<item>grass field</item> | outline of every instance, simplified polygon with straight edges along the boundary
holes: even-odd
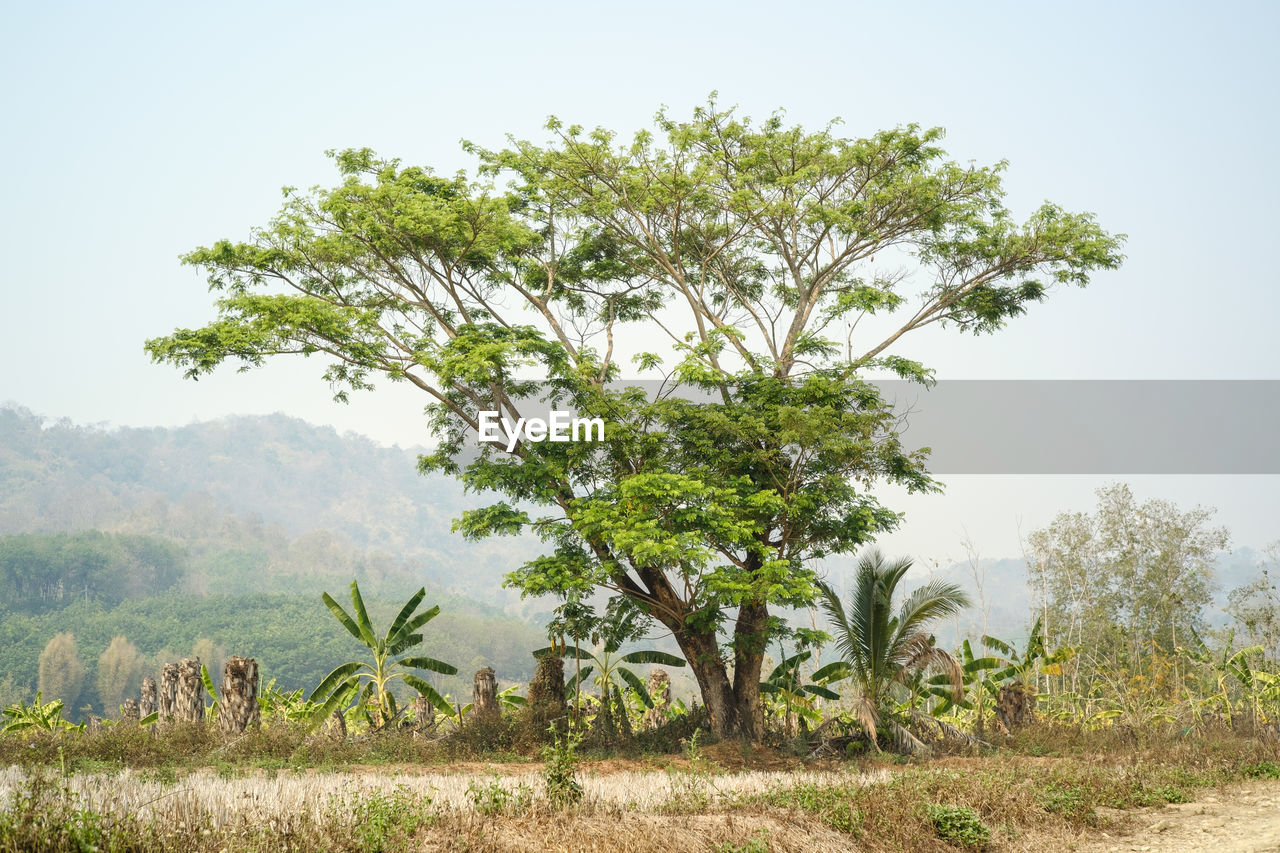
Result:
[[[0,851],[55,850],[183,851],[332,850],[780,851],[845,850],[1066,849],[1121,832],[1132,809],[1190,802],[1241,781],[1269,784],[1280,777],[1280,744],[1227,731],[1087,730],[1039,725],[994,751],[917,761],[884,754],[841,761],[807,760],[789,751],[737,744],[686,742],[678,751],[584,756],[569,769],[581,797],[557,797],[565,778],[551,773],[554,763],[507,751],[465,753],[403,733],[338,745],[317,737],[266,731],[226,744],[198,728],[155,733],[122,728],[94,734],[42,734],[0,740],[0,803]]]

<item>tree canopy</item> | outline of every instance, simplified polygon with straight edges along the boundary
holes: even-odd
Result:
[[[902,448],[893,411],[864,379],[875,370],[928,382],[932,372],[895,350],[903,335],[936,324],[972,333],[993,332],[1060,284],[1085,284],[1091,272],[1118,266],[1120,241],[1088,215],[1045,203],[1021,223],[1002,205],[1002,163],[987,167],[953,163],[940,147],[943,131],[911,125],[852,139],[790,125],[777,113],[758,125],[712,102],[681,122],[660,111],[655,126],[621,142],[612,132],[549,121],[547,145],[514,140],[502,151],[467,144],[480,163],[475,175],[444,176],[360,149],[332,153],[342,179],[336,187],[287,191],[282,213],[244,242],[219,241],[184,258],[205,270],[218,297],[215,321],[147,342],[154,359],[183,366],[193,379],[230,360],[248,369],[278,354],[324,355],[327,379],[340,399],[382,377],[411,383],[428,395],[440,446],[420,467],[456,473],[474,490],[499,493],[500,501],[464,513],[456,527],[474,537],[536,529],[548,551],[509,574],[509,582],[532,594],[608,589],[671,630],[695,673],[717,732],[758,736],[760,671],[768,638],[782,627],[769,606],[810,604],[818,594],[813,559],[852,550],[900,521],[868,491],[874,481],[932,490],[923,455]],[[514,420],[536,398],[607,422],[605,442],[517,444],[511,452],[485,444],[470,458],[479,411],[498,411]],[[875,314],[877,335],[861,341],[858,323]],[[655,395],[623,378],[653,378],[663,389]]]

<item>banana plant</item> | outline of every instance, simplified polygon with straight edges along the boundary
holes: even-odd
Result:
[[[64,704],[62,700],[54,700],[48,703],[42,703],[42,694],[38,691],[30,707],[19,702],[4,709],[0,713],[7,721],[0,729],[0,734],[4,734],[32,729],[49,732],[54,732],[72,729],[84,729],[84,724],[73,724],[62,716]]]
[[[1220,657],[1215,657],[1194,628],[1191,632],[1194,643],[1191,649],[1179,648],[1180,652],[1189,659],[1208,667],[1214,678],[1215,692],[1200,704],[1205,708],[1220,705],[1227,717],[1228,724],[1232,723],[1235,709],[1230,693],[1230,679],[1234,679],[1244,691],[1248,699],[1255,723],[1260,721],[1260,688],[1266,690],[1268,678],[1259,679],[1260,672],[1253,669],[1248,659],[1264,651],[1264,645],[1255,645],[1232,651],[1230,639],[1225,643]]]
[[[655,650],[641,650],[618,655],[618,648],[607,644],[595,652],[579,647],[553,646],[534,651],[534,657],[551,654],[586,662],[566,684],[566,698],[573,698],[580,685],[589,681],[600,689],[602,696],[618,684],[619,679],[632,689],[646,708],[653,708],[653,701],[647,690],[646,681],[628,666],[638,664],[657,664],[681,668],[687,664],[683,659],[671,654]]]
[[[957,698],[951,676],[946,674],[933,676],[921,685],[921,692],[938,701],[931,711],[934,716],[940,716],[957,709],[976,710],[980,729],[988,696],[994,701],[999,691],[999,682],[989,674],[1001,667],[1003,661],[998,657],[987,655],[980,657],[975,655],[970,641],[966,639],[962,642],[957,660],[960,666],[963,690]]]
[[[286,693],[276,686],[276,681],[273,677],[263,689],[257,699],[261,713],[265,716],[279,717],[292,722],[305,722],[311,720],[317,708],[316,704],[303,698],[305,691],[301,688]]]
[[[802,683],[801,668],[812,656],[812,650],[803,649],[788,657],[780,646],[783,659],[760,684],[760,693],[782,710],[784,727],[790,734],[793,726],[806,727],[808,723],[821,722],[822,716],[815,703],[815,698],[837,701],[841,696],[826,685],[850,676],[853,670],[843,661],[837,661],[821,668],[812,675],[809,683]]]
[[[404,605],[385,634],[377,635],[368,615],[356,581],[351,584],[352,616],[327,593],[322,594],[323,601],[344,628],[370,652],[373,661],[353,661],[342,664],[329,673],[308,697],[308,702],[318,702],[311,720],[318,724],[335,711],[356,702],[367,711],[371,726],[380,729],[395,719],[400,713],[390,687],[397,678],[414,689],[442,713],[453,714],[447,701],[425,680],[413,673],[416,669],[451,675],[458,673],[455,666],[427,656],[409,656],[393,659],[421,643],[423,639],[420,629],[441,612],[438,606],[416,613],[426,594],[425,588],[420,588]]]
[[[1068,646],[1061,646],[1052,652],[1048,650],[1042,628],[1042,618],[1037,618],[1030,633],[1026,645],[1020,654],[1012,644],[985,634],[981,639],[983,647],[1003,654],[1002,668],[991,676],[1002,685],[1012,682],[1026,684],[1029,678],[1037,674],[1058,675],[1062,674],[1062,664],[1076,656],[1076,650]]]
[[[627,712],[618,681],[626,682],[644,707],[652,708],[654,704],[643,679],[628,667],[637,664],[657,664],[681,668],[687,664],[681,657],[654,650],[642,650],[618,655],[623,644],[644,637],[648,617],[624,599],[612,599],[603,617],[597,617],[595,610],[575,593],[571,593],[557,610],[550,626],[552,645],[533,652],[535,659],[549,654],[575,660],[575,672],[565,685],[566,699],[572,701],[576,720],[581,708],[581,690],[589,679],[599,688],[600,712],[611,729],[616,711],[624,719]],[[599,651],[593,652],[583,648],[582,642],[588,639]]]

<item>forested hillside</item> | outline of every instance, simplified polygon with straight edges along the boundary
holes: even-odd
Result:
[[[348,577],[362,573],[374,584],[398,577],[408,587],[428,578],[451,590],[492,601],[515,602],[518,596],[500,593],[501,576],[534,550],[536,543],[514,539],[472,544],[451,533],[451,520],[476,501],[451,478],[420,476],[416,469],[417,451],[382,447],[365,438],[280,415],[234,418],[171,429],[101,428],[48,421],[19,407],[0,406],[0,534],[96,530],[161,536],[188,544],[193,559],[186,584],[194,592],[287,591],[282,582],[317,576]],[[259,571],[269,559],[271,572]]]
[[[114,704],[164,661],[198,652],[214,671],[228,653],[258,657],[264,675],[286,689],[313,687],[334,666],[359,652],[319,599],[322,591],[343,599],[352,580],[359,580],[376,618],[389,619],[410,592],[423,584],[443,613],[430,625],[424,649],[461,669],[458,678],[436,678],[438,686],[457,695],[468,692],[470,672],[490,664],[503,680],[527,680],[533,666],[529,651],[544,642],[539,622],[503,610],[520,602],[500,590],[501,574],[516,565],[533,546],[520,540],[475,544],[450,534],[450,523],[464,499],[453,481],[423,478],[415,471],[415,454],[281,416],[243,418],[176,429],[102,429],[48,422],[20,408],[0,407],[0,707],[43,686],[60,694],[70,708],[115,714]],[[49,659],[42,678],[40,656]]]

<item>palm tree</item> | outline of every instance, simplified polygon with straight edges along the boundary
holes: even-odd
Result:
[[[337,709],[344,708],[357,698],[373,707],[373,725],[379,729],[398,715],[394,697],[389,688],[392,681],[398,678],[416,690],[438,709],[451,714],[450,706],[431,685],[410,671],[416,669],[451,675],[458,671],[454,666],[426,656],[412,656],[391,660],[422,642],[423,636],[418,631],[441,611],[439,606],[414,614],[427,592],[421,587],[404,605],[385,635],[379,636],[375,633],[357,584],[351,583],[351,596],[355,617],[350,616],[327,592],[322,595],[324,603],[346,629],[372,653],[372,661],[352,661],[335,668],[308,697],[308,703],[319,703],[313,715],[316,722],[325,719]]]
[[[896,685],[905,686],[928,670],[948,674],[958,701],[963,687],[962,671],[952,654],[938,647],[926,627],[935,620],[952,615],[971,604],[967,594],[956,585],[933,579],[907,596],[895,616],[891,613],[896,588],[913,562],[907,557],[889,563],[879,550],[872,547],[860,557],[848,609],[830,586],[820,582],[823,609],[831,623],[837,648],[844,658],[820,671],[826,683],[850,676],[856,683],[855,714],[874,744],[879,726],[890,713],[891,689]]]

